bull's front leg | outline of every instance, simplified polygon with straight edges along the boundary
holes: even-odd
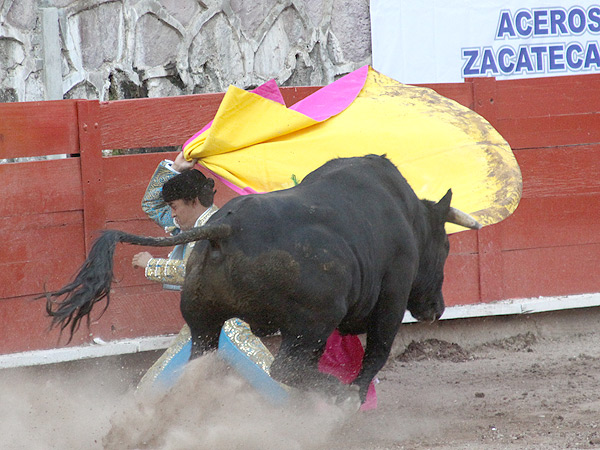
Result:
[[[382,290],[375,309],[370,317],[367,332],[367,342],[361,370],[353,384],[358,386],[361,403],[365,402],[369,385],[376,375],[384,366],[389,356],[395,338],[404,316],[408,294],[408,288],[391,289],[388,285],[386,289]],[[401,294],[398,292],[407,292]]]
[[[334,376],[320,372],[318,368],[319,361],[324,351],[327,337],[310,337],[293,333],[291,336],[283,335],[282,343],[270,369],[270,375],[276,380],[285,384],[305,391],[310,390],[320,391],[335,398],[337,403],[344,403],[353,397],[358,401],[356,392],[351,386],[343,384]]]
[[[270,373],[273,378],[281,382],[293,387],[304,389],[311,385],[318,384],[317,379],[321,378],[318,369],[318,363],[320,356],[323,352],[323,347],[320,342],[312,340],[309,341],[302,336],[292,336],[282,335],[282,342],[278,351],[270,368]]]

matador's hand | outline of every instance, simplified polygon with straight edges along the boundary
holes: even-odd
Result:
[[[183,152],[180,152],[175,159],[171,167],[176,171],[178,172],[182,172],[193,168],[197,162],[197,158],[190,161],[187,161],[184,156]]]
[[[154,257],[148,252],[140,252],[133,256],[132,262],[133,268],[137,267],[146,268],[147,265],[149,261],[149,260]]]

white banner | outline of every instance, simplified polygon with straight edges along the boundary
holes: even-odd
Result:
[[[585,1],[570,3],[563,0],[479,0],[434,0],[430,1],[400,0],[370,0],[373,68],[403,83],[461,82],[465,78],[488,76],[505,79],[600,73],[600,3]]]

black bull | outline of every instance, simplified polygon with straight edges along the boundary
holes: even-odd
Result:
[[[107,229],[97,240],[75,280],[60,290],[46,294],[48,312],[53,318],[52,325],[70,326],[71,336],[83,318],[88,318],[94,304],[106,297],[108,307],[114,249],[117,242],[165,247],[199,240],[188,261],[181,299],[181,311],[192,332],[194,358],[217,347],[220,330],[226,319],[240,317],[259,335],[281,331],[282,342],[271,368],[271,375],[279,381],[301,388],[315,388],[335,393],[344,391],[338,381],[318,371],[317,366],[328,336],[337,328],[343,334],[367,334],[366,348],[362,368],[354,384],[359,387],[360,399],[364,401],[369,383],[385,363],[406,309],[418,320],[436,321],[444,311],[442,292],[443,272],[450,245],[443,225],[448,221],[477,229],[480,225],[469,216],[450,207],[451,190],[437,203],[418,199],[398,170],[384,155],[332,160],[308,175],[298,186],[277,192],[236,197],[214,214],[206,225],[169,238],[142,237]]]

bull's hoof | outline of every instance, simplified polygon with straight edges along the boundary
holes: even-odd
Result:
[[[343,411],[347,413],[354,413],[358,411],[361,405],[361,402],[359,394],[359,387],[355,385],[349,385],[344,387],[347,388],[342,392],[336,396],[335,401],[336,405]]]

